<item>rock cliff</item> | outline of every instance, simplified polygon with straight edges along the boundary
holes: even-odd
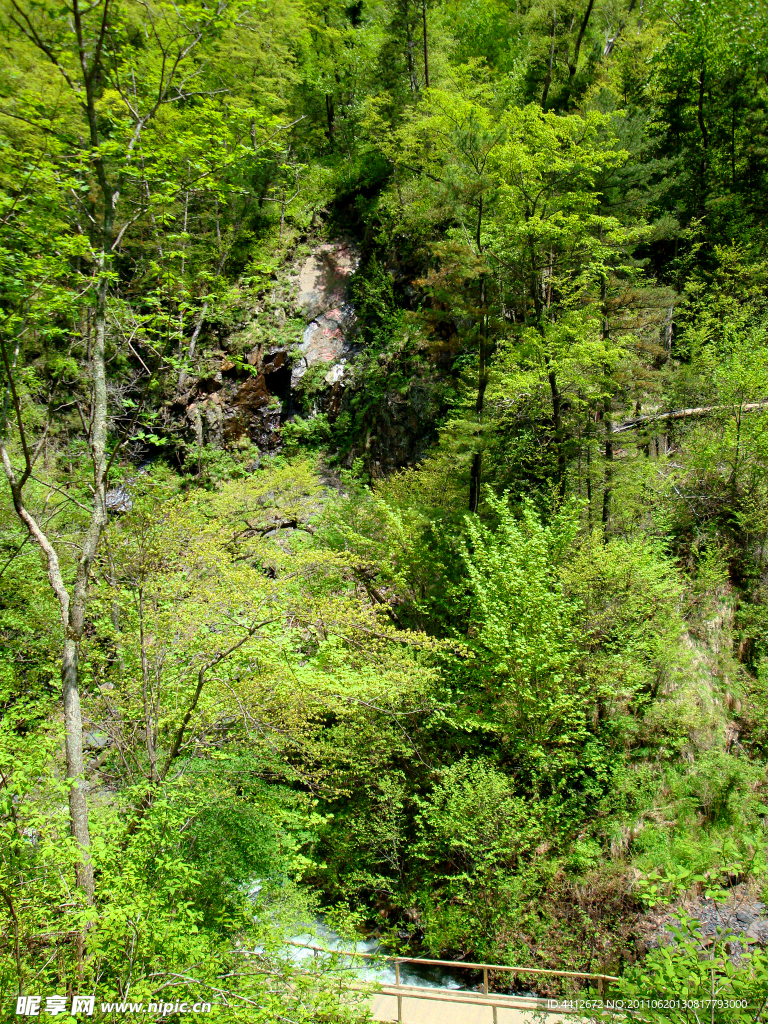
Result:
[[[176,397],[170,417],[181,425],[187,443],[225,448],[253,443],[262,451],[277,451],[283,443],[281,427],[299,414],[309,418],[322,413],[331,425],[345,412],[346,450],[340,453],[347,464],[362,456],[375,476],[418,460],[433,439],[439,407],[433,381],[414,374],[406,389],[386,385],[388,366],[379,364],[378,377],[386,382],[374,399],[365,393],[368,385],[364,365],[354,362],[364,347],[351,297],[351,280],[360,263],[360,251],[350,241],[328,241],[316,244],[272,290],[261,307],[247,312],[235,329],[216,337],[212,328],[207,332],[208,348],[202,347],[195,374],[189,376],[184,393]]]

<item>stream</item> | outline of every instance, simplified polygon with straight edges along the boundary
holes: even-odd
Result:
[[[400,983],[406,985],[453,990],[477,990],[481,972],[443,966],[405,963],[400,964]],[[353,943],[344,940],[324,923],[322,918],[317,918],[311,931],[293,937],[293,942],[319,946],[329,950],[347,950],[384,956],[392,954],[379,940],[374,938]],[[396,984],[394,965],[383,960],[368,967],[358,967],[356,973],[361,980],[390,985]],[[513,990],[511,984],[507,991],[511,994],[533,998],[540,998],[540,994],[531,990]],[[313,956],[312,950],[294,947],[297,961]],[[495,988],[498,994],[506,990]]]
[[[457,990],[469,988],[474,979],[472,972],[448,967],[403,963],[400,967],[400,984]],[[319,946],[329,950],[344,950],[370,954],[388,955],[388,950],[375,938],[354,942],[344,940],[333,930],[328,928],[319,917],[314,923],[312,930],[292,937],[292,942]],[[385,961],[366,967],[360,966],[356,972],[361,980],[394,985],[396,980],[394,965]],[[313,950],[294,947],[296,961],[313,956]]]
[[[290,936],[289,955],[293,961],[298,963],[314,956],[313,948],[300,948],[316,946],[331,951],[335,950],[379,955],[383,957],[393,954],[377,937],[354,942],[343,938],[326,924],[322,916],[316,916],[312,922],[306,921],[306,931]],[[400,981],[402,985],[454,990],[477,990],[480,972],[447,966],[400,963]],[[357,977],[362,981],[391,985],[397,982],[393,963],[382,960],[365,966],[366,961],[358,961],[352,969]],[[262,888],[261,879],[253,879],[249,886],[249,896],[253,901]],[[514,993],[537,998],[537,993],[530,991]]]

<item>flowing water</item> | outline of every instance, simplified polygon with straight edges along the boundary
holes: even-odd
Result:
[[[306,931],[291,936],[288,948],[290,958],[298,963],[314,956],[313,946],[330,951],[342,951],[384,956],[393,955],[377,938],[371,938],[354,942],[343,938],[334,930],[326,925],[322,917],[316,917],[313,922],[307,922]],[[446,966],[405,963],[400,963],[400,984],[405,985],[454,990],[477,990],[480,972]],[[357,959],[349,956],[349,973],[360,980],[394,986],[396,979],[394,964],[384,959],[378,960]],[[254,878],[249,887],[250,899],[255,899],[261,889],[261,880]],[[536,997],[534,992],[517,992],[516,994]]]
[[[400,968],[400,984],[449,989],[461,989],[470,987],[472,975],[464,970],[432,965],[401,963]],[[385,956],[389,953],[376,938],[354,942],[344,940],[318,918],[314,923],[312,930],[293,937],[291,942],[317,946],[330,950],[339,950]],[[394,985],[396,980],[394,965],[386,960],[370,962],[367,966],[365,961],[357,960],[353,972],[362,980]],[[294,946],[296,960],[301,960],[314,955],[311,949],[304,949]]]

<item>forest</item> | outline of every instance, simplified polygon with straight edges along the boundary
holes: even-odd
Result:
[[[402,955],[615,975],[614,995],[658,999],[620,1020],[724,1024],[768,1019],[768,606],[768,6],[751,0],[0,0],[0,1019],[133,1020],[125,1002],[176,1006],[143,1019],[189,1020],[179,1002],[211,1003],[210,1019],[274,1024],[356,1024],[371,1019],[366,994],[341,995],[349,966],[335,957],[296,958],[285,940],[328,932]],[[541,995],[588,994],[587,983],[543,981]],[[495,974],[492,987],[524,991],[525,977]]]

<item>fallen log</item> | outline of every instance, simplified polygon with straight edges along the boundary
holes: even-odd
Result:
[[[728,405],[713,405],[675,410],[669,412],[645,415],[624,421],[614,426],[613,433],[622,433],[643,425],[657,422],[699,418],[715,412],[735,408]],[[744,413],[768,409],[768,400],[740,405],[740,412]]]

